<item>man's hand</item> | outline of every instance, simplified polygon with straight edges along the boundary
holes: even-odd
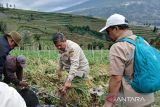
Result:
[[[109,92],[111,97],[107,100],[103,106],[104,107],[112,107],[112,106],[114,102],[113,100],[117,97],[114,96],[117,96],[118,93],[121,85],[122,80],[122,76],[120,75],[112,75],[110,80],[109,81]],[[110,99],[112,101],[107,101]]]
[[[104,107],[112,107],[113,104],[110,102],[106,101],[103,106]]]
[[[20,81],[19,84],[19,86],[24,87],[28,87],[28,83],[25,81]]]
[[[64,94],[67,94],[67,88],[68,90],[71,86],[71,81],[67,80],[64,84],[62,91]]]

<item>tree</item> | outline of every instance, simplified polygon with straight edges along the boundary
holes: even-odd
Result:
[[[97,45],[96,41],[92,42],[92,49],[95,50]]]
[[[30,45],[31,43],[30,32],[26,30],[22,31],[21,35],[22,33],[22,42],[21,49],[23,50],[24,49],[24,45]]]
[[[9,7],[11,8],[12,6],[10,3]]]
[[[41,50],[42,50],[42,47],[40,43],[40,36],[41,38],[40,34],[35,34],[34,37],[35,41],[38,42],[38,49]]]
[[[84,30],[86,31],[90,31],[90,27],[87,25],[88,26],[84,26]]]
[[[30,20],[34,20],[33,14],[30,15]]]
[[[102,50],[100,49],[104,48],[104,46],[103,42],[99,41],[97,44],[99,49]]]
[[[6,8],[9,8],[9,4],[7,2],[6,4]]]
[[[0,11],[3,12],[4,12],[4,8],[2,3],[0,3]]]
[[[83,46],[83,44],[80,44],[81,49]]]
[[[30,14],[28,17],[27,21],[30,22],[28,21],[34,20],[33,14]]]
[[[4,7],[2,6],[4,5],[0,3],[0,8]]]
[[[2,33],[6,33],[5,32],[7,29],[7,24],[5,22],[1,21],[0,24],[0,30]]]
[[[157,32],[158,29],[155,25],[153,31],[154,33]]]
[[[15,10],[16,6],[14,3],[14,8]]]
[[[91,50],[92,49],[92,45],[90,44],[88,44],[88,50]]]

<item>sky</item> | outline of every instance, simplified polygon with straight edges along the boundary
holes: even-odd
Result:
[[[63,9],[76,5],[80,4],[86,1],[89,1],[87,0],[0,0],[0,3],[3,3],[3,7],[7,7],[6,6],[7,3],[13,5],[15,4],[15,7],[19,9],[31,10],[40,11],[47,12],[51,12]]]

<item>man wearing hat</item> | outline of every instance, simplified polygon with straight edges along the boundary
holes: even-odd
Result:
[[[118,105],[118,107],[124,106],[127,107],[151,107],[151,103],[155,102],[154,101],[154,94],[152,93],[144,93],[146,94],[141,93],[137,93],[126,80],[124,77],[126,76],[130,79],[134,78],[133,77],[134,69],[133,71],[134,54],[135,46],[127,42],[118,42],[119,39],[124,38],[128,38],[134,40],[136,39],[136,37],[131,30],[129,30],[128,22],[124,16],[119,14],[112,14],[107,20],[105,27],[103,27],[100,31],[100,32],[105,31],[111,40],[116,43],[111,46],[109,53],[109,60],[110,64],[109,69],[110,78],[109,83],[109,93],[107,97],[106,98],[105,105],[104,103],[103,107],[110,107]],[[140,100],[133,101],[133,99],[137,99],[136,98]],[[127,100],[122,100],[125,99]]]
[[[6,57],[12,49],[13,49],[20,44],[21,39],[21,35],[17,32],[13,31],[12,32],[5,34],[3,35],[5,36],[0,37],[0,82],[2,79],[3,68],[6,58]]]
[[[24,81],[22,81],[23,75],[23,68],[26,67],[26,60],[25,56],[21,55],[20,55],[17,57],[8,55],[6,58],[6,61],[4,67],[4,72],[3,70],[4,75],[4,79],[3,81],[8,84],[11,83],[13,83],[15,86],[26,87],[29,85]]]

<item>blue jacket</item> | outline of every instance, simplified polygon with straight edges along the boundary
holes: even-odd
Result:
[[[0,37],[0,81],[2,78],[3,68],[6,58],[6,57],[9,53],[11,50],[11,48],[10,48],[6,37],[5,36],[1,36],[3,37]]]

